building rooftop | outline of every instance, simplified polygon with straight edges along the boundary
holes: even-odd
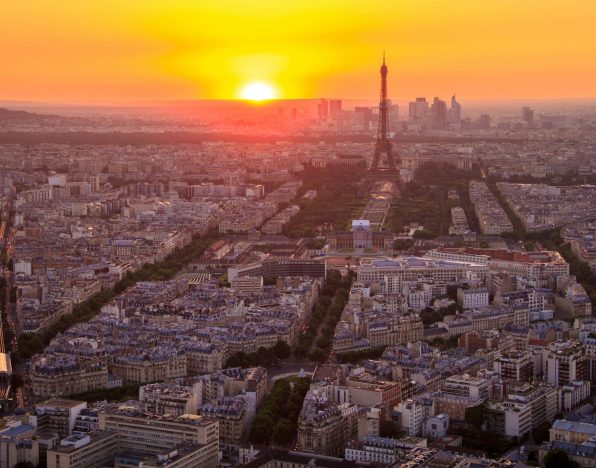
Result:
[[[592,436],[596,436],[596,425],[588,423],[576,421],[570,421],[562,419],[558,419],[553,422],[552,429],[571,432],[578,432],[591,435]]]
[[[125,404],[120,406],[110,408],[105,410],[106,414],[154,420],[168,422],[201,426],[208,426],[214,423],[214,420],[205,418],[203,416],[190,414],[185,414],[178,416],[166,414],[164,415],[156,415],[151,413],[143,412],[138,406],[128,405]]]
[[[74,400],[62,398],[52,398],[36,404],[36,409],[49,407],[58,408],[73,408],[80,405],[86,405],[85,401]]]

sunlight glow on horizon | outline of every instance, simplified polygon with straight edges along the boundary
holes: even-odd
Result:
[[[69,102],[243,98],[239,91],[248,83],[261,82],[274,86],[274,99],[335,98],[377,100],[379,71],[383,49],[387,51],[389,97],[399,100],[457,94],[460,99],[529,99],[596,98],[596,30],[592,25],[596,14],[596,1],[576,0],[571,8],[567,0],[503,0],[499,2],[426,0],[285,0],[229,0],[226,4],[209,0],[145,0],[85,2],[78,0],[26,0],[4,3],[0,17],[0,37],[4,67],[0,77],[0,99]]]
[[[241,89],[240,95],[241,99],[253,101],[260,101],[276,99],[277,97],[277,93],[275,89],[270,85],[266,83],[260,82],[254,82],[246,85]]]

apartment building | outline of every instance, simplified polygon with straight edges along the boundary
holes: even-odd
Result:
[[[545,369],[544,374],[546,379],[549,384],[559,386],[563,386],[577,380],[587,380],[587,360],[584,347],[579,343],[571,341],[559,341],[551,343],[545,353]]]
[[[299,451],[331,456],[340,456],[344,454],[344,449],[347,442],[355,438],[358,430],[357,409],[355,405],[348,403],[338,404],[331,401],[323,394],[316,390],[310,390],[306,396],[298,420],[298,434],[297,447]]]
[[[124,381],[143,383],[148,383],[187,376],[187,356],[183,353],[171,352],[154,354],[144,353],[131,353],[123,355],[115,356],[112,360],[110,365],[111,373],[119,377]]]
[[[86,392],[91,390],[108,388],[108,366],[104,359],[82,359],[72,356],[49,354],[42,354],[33,357],[31,367],[31,379],[34,394],[38,397],[65,396]]]
[[[160,416],[142,412],[138,408],[123,405],[101,412],[99,418],[99,429],[120,433],[120,439],[123,449],[148,454],[159,454],[185,443],[197,444],[201,446],[200,467],[213,468],[218,466],[219,423],[201,416],[186,414],[178,417],[166,415]]]
[[[559,411],[565,413],[573,411],[586,401],[590,396],[591,385],[589,381],[573,381],[559,388]]]
[[[54,398],[37,404],[35,408],[35,414],[31,419],[37,429],[37,433],[57,434],[61,438],[65,438],[72,435],[76,419],[79,413],[87,407],[87,403],[82,401]]]
[[[524,276],[530,279],[539,279],[551,274],[556,276],[569,275],[569,265],[557,251],[522,252],[503,249],[489,249],[466,247],[456,248],[442,247],[428,251],[425,256],[431,259],[461,262],[472,262],[482,265],[487,266],[492,274],[501,273]]]
[[[86,434],[76,434],[61,440],[59,446],[47,452],[47,468],[102,468],[102,467],[113,465],[115,453],[120,449],[120,436],[117,432],[103,431],[97,431]]]
[[[371,314],[368,321],[359,329],[364,338],[368,340],[370,347],[392,346],[398,344],[404,344],[421,340],[423,336],[423,323],[418,314],[412,314],[400,316],[395,315],[384,317],[375,316]]]
[[[143,408],[146,412],[158,415],[163,415],[167,414],[177,416],[181,416],[184,414],[196,414],[199,406],[199,397],[198,392],[193,392],[192,387],[185,387],[163,383],[155,383],[139,387],[139,401]]]
[[[457,303],[465,310],[472,309],[478,307],[483,307],[489,305],[489,292],[487,288],[482,288],[464,289],[458,288],[457,293]]]
[[[212,404],[210,403],[199,406],[199,412],[202,416],[219,421],[219,438],[221,444],[241,445],[247,439],[250,429],[250,424],[252,421],[252,413],[249,401],[246,397],[240,395],[232,397],[224,397]]]
[[[503,353],[494,360],[493,367],[499,378],[504,379],[513,380],[519,382],[529,382],[535,377],[534,366],[534,359],[531,352],[522,352],[509,351]]]
[[[468,397],[476,399],[485,400],[488,396],[489,383],[485,378],[473,377],[467,374],[459,375],[448,377],[443,383],[441,387],[442,392],[447,394]]]
[[[530,403],[510,400],[506,400],[502,402],[492,401],[487,404],[487,423],[491,431],[511,437],[522,437],[530,433],[532,429],[532,412]]]
[[[596,436],[596,425],[585,422],[575,421],[570,421],[563,419],[556,419],[549,431],[550,435],[550,441],[561,441],[579,444],[583,443]]]
[[[399,414],[399,423],[401,428],[410,436],[417,437],[422,435],[424,429],[424,425],[429,415],[433,414],[434,402],[431,398],[425,398],[421,396],[416,396],[398,403],[395,407],[395,411]]]
[[[508,388],[507,400],[518,402],[530,405],[531,415],[531,423],[532,429],[542,424],[553,420],[558,410],[558,393],[556,387],[548,385],[535,385],[525,383],[514,385]]]
[[[412,448],[412,444],[403,441],[399,439],[390,438],[368,435],[362,440],[358,440],[350,441],[346,446],[344,455],[346,460],[359,463],[375,465],[379,464],[383,466],[390,465],[396,462],[401,456]]]
[[[216,346],[210,343],[199,342],[191,343],[186,342],[182,346],[186,354],[187,364],[187,372],[188,376],[192,376],[204,374],[217,371],[223,367],[228,354],[226,345]]]
[[[428,278],[437,283],[454,284],[475,277],[481,282],[485,283],[488,273],[488,266],[470,263],[415,257],[399,257],[395,258],[365,260],[361,263],[357,279],[366,284],[379,284],[384,281],[392,285],[393,290],[400,292],[405,282],[414,282],[423,277]]]

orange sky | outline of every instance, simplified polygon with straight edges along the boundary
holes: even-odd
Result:
[[[243,85],[255,81],[272,84],[281,98],[339,97],[367,99],[377,97],[379,62],[384,48],[387,52],[390,73],[389,92],[394,99],[411,99],[417,96],[449,96],[454,92],[462,99],[551,98],[596,97],[596,0],[211,0],[0,0],[0,99],[76,102],[169,99],[239,98]]]

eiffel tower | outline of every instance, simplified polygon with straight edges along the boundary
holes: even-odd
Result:
[[[400,161],[399,157],[393,154],[393,146],[389,135],[388,122],[387,78],[388,70],[385,61],[385,54],[383,54],[383,62],[380,69],[381,79],[381,88],[379,106],[379,110],[378,131],[372,163],[369,171],[374,174],[386,174],[399,175],[399,170],[398,165]],[[385,156],[387,164],[383,166],[382,156]]]

